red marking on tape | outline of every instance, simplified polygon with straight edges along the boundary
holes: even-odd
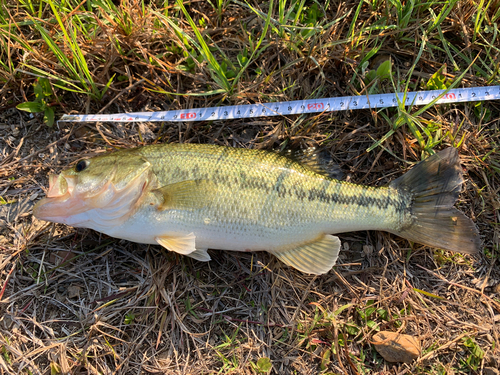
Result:
[[[196,118],[196,113],[194,112],[190,112],[192,113],[184,113],[180,114],[180,119],[189,119]]]
[[[307,105],[307,109],[310,110],[323,110],[324,108],[324,104],[322,103],[311,103]]]

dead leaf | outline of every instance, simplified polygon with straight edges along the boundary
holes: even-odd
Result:
[[[421,355],[421,349],[419,341],[413,336],[387,331],[382,331],[373,336],[372,341],[378,353],[388,362],[399,362],[410,363]]]

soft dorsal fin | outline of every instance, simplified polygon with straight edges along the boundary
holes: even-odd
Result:
[[[203,180],[187,180],[163,186],[152,191],[152,192],[158,196],[161,202],[157,208],[161,211],[171,209],[197,209],[207,206],[213,198],[215,194],[215,184],[208,180]]]
[[[325,235],[314,241],[291,249],[280,250],[279,249],[272,252],[276,257],[286,264],[299,270],[305,273],[314,274],[318,274],[316,275],[327,273],[335,264],[339,254],[341,242],[338,237],[330,235]]]
[[[315,172],[338,180],[343,179],[344,175],[339,165],[335,163],[329,153],[323,150],[319,150],[314,147],[310,147],[302,150],[289,150],[282,152],[282,155],[295,161]]]

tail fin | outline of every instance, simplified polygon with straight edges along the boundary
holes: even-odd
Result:
[[[403,228],[394,233],[409,240],[434,247],[469,254],[478,252],[480,248],[480,239],[478,231],[474,223],[462,213],[453,207],[458,197],[463,181],[462,171],[459,162],[458,153],[456,149],[450,147],[426,159],[404,175],[392,182],[389,186],[407,195],[411,195],[412,201],[409,214],[410,218]]]

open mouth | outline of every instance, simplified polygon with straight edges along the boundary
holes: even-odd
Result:
[[[49,175],[49,188],[47,193],[47,197],[39,201],[35,206],[33,212],[34,216],[39,219],[56,222],[65,223],[67,218],[76,214],[84,212],[88,209],[81,199],[76,198],[73,193],[75,183],[74,178],[66,177],[61,174],[57,175]]]
[[[36,204],[33,212],[35,217],[42,220],[65,224],[77,227],[97,228],[112,227],[118,225],[123,222],[135,212],[139,206],[149,181],[148,167],[129,178],[121,178],[117,187],[114,179],[116,172],[116,165],[107,173],[95,176],[89,176],[75,175],[74,169],[64,171],[58,175],[49,175],[49,186],[46,197]]]
[[[49,187],[46,197],[51,198],[60,197],[68,193],[68,184],[66,179],[61,174],[57,175],[51,174],[49,176]]]

